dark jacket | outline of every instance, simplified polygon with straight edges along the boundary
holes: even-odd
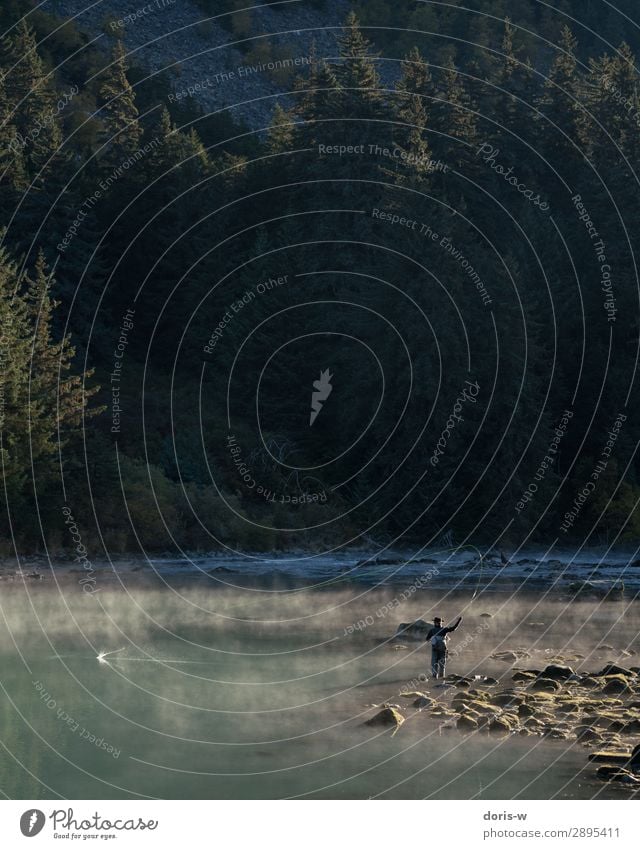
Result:
[[[432,627],[429,631],[425,639],[428,643],[434,636],[438,635],[446,639],[447,634],[456,630],[459,625],[461,621],[461,616],[453,626],[448,626]],[[432,647],[434,651],[437,651],[436,647]]]

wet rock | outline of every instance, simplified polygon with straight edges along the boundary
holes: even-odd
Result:
[[[606,664],[601,671],[597,674],[600,676],[621,675],[629,678],[633,678],[634,674],[632,670],[615,664]]]
[[[475,731],[479,728],[478,723],[475,718],[468,714],[462,714],[458,719],[456,723],[456,727],[461,731],[468,733]]]
[[[640,734],[640,719],[633,719],[621,725],[623,726],[619,729],[622,734],[636,735]]]
[[[501,651],[495,653],[490,656],[492,660],[493,659],[509,663],[514,663],[518,661],[518,656],[515,652],[511,651]]]
[[[484,613],[480,614],[481,619],[482,618],[492,618],[493,616],[493,614],[489,613]]]
[[[536,712],[534,708],[530,705],[524,702],[520,704],[519,703],[517,711],[520,718],[525,718],[535,716]]]
[[[579,684],[581,686],[592,689],[598,689],[601,685],[601,681],[600,681],[592,675],[585,675],[580,679]]]
[[[592,726],[585,725],[576,726],[575,733],[576,738],[581,742],[590,742],[600,738],[600,736],[597,731]]]
[[[515,682],[525,681],[529,681],[534,679],[541,674],[539,670],[524,670],[516,672],[513,676],[511,680]]]
[[[493,718],[488,724],[487,727],[488,732],[494,734],[509,734],[512,730],[512,724],[503,716]]]
[[[609,651],[615,651],[614,647],[607,644],[601,644],[596,647],[596,650]]]
[[[390,707],[384,707],[380,712],[370,719],[365,722],[366,725],[371,726],[379,726],[398,727],[405,721],[403,716],[396,708]]]
[[[559,705],[557,709],[559,713],[567,714],[578,713],[580,709],[578,705],[574,702],[566,702]]]
[[[412,706],[419,709],[430,708],[435,705],[435,701],[427,696],[421,696],[417,698],[412,702]]]
[[[621,675],[614,675],[612,676],[606,676],[604,686],[602,690],[603,694],[607,695],[623,693],[629,691],[629,683],[628,679]]]
[[[501,707],[514,706],[521,704],[524,700],[524,696],[520,694],[505,692],[501,693],[496,693],[489,698],[490,704]]]
[[[640,779],[630,771],[614,766],[602,766],[597,770],[596,774],[599,779],[603,781],[621,783],[627,785],[637,786],[640,785]]]
[[[561,686],[556,680],[544,678],[538,678],[530,685],[529,689],[534,692],[549,693],[554,693],[560,691]]]
[[[485,701],[489,701],[490,693],[475,688],[468,691],[468,695],[472,696],[477,699]]]
[[[564,740],[568,739],[568,733],[564,730],[556,727],[552,727],[546,726],[543,732],[543,736],[550,739]]]
[[[602,750],[589,754],[588,759],[591,762],[596,762],[605,763],[613,765],[617,765],[625,767],[634,762],[633,755],[622,752]]]
[[[550,664],[540,673],[540,677],[555,680],[566,680],[575,674],[573,669],[568,666]]]
[[[421,619],[419,619],[411,623],[401,623],[398,627],[392,639],[397,639],[424,640],[429,630],[433,627],[431,623],[428,623]]]
[[[499,708],[495,706],[482,701],[469,699],[462,702],[452,702],[452,707],[459,712],[466,712],[470,711],[478,715],[486,714],[493,715],[499,713]]]
[[[418,691],[404,691],[399,693],[400,698],[412,699],[423,698],[427,698],[427,696],[424,692]]]
[[[448,709],[442,706],[437,706],[431,711],[431,715],[437,717],[450,717],[455,715],[455,712]]]

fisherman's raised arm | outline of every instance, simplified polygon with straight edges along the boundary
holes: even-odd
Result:
[[[462,616],[459,616],[454,625],[446,627],[446,631],[447,633],[455,631],[460,624],[462,620]]]

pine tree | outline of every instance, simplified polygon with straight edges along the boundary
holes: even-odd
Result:
[[[545,147],[545,154],[557,168],[560,164],[568,165],[578,153],[573,144],[579,143],[578,128],[580,120],[580,109],[577,99],[579,95],[579,82],[576,70],[576,57],[577,41],[566,24],[562,29],[557,55],[551,66],[541,94],[537,100],[536,107],[543,117],[540,119],[541,133]]]
[[[449,109],[448,134],[454,138],[462,140],[472,147],[476,147],[478,137],[476,107],[471,98],[464,77],[451,61],[446,67],[444,74],[444,95]]]
[[[312,65],[302,93],[293,111],[294,118],[301,123],[298,132],[301,138],[301,146],[315,147],[320,141],[326,144],[331,144],[333,138],[338,139],[342,127],[333,123],[339,114],[341,95],[339,80],[329,63],[322,61]]]
[[[12,112],[7,98],[3,71],[0,73],[0,190],[6,189],[9,193],[6,204],[4,208],[8,211],[13,208],[13,202],[28,187],[24,158],[24,149],[14,124]],[[7,222],[0,221],[0,225]]]
[[[107,169],[117,167],[140,148],[143,132],[138,120],[139,114],[135,101],[135,94],[127,76],[126,53],[122,44],[119,40],[114,48],[112,64],[106,69],[100,89],[101,109],[104,125],[104,139],[106,146],[101,157],[103,166]]]
[[[334,70],[342,91],[341,101],[342,105],[341,112],[353,119],[378,117],[382,101],[379,89],[380,81],[375,65],[371,42],[363,36],[355,13],[351,12],[346,19],[343,35],[337,38],[341,62]]]
[[[13,115],[13,122],[29,168],[31,178],[35,177],[60,148],[62,141],[62,136],[55,104],[56,99],[51,76],[45,69],[44,63],[39,55],[34,32],[23,17],[13,35],[5,37],[3,44],[4,55],[6,96]]]
[[[75,374],[72,369],[75,351],[68,334],[55,342],[52,333],[53,312],[60,304],[51,297],[52,282],[42,250],[37,258],[33,275],[27,278],[25,295],[26,313],[30,322],[31,344],[29,368],[29,386],[28,395],[30,450],[34,460],[50,458],[60,446],[64,446],[75,429],[82,424],[84,415],[94,415],[96,410],[86,411],[87,401],[99,390],[86,387],[85,383],[92,373]]]
[[[29,333],[26,306],[20,294],[21,279],[15,262],[4,247],[0,247],[0,455],[2,466],[3,488],[0,494],[0,500],[5,508],[0,523],[3,534],[7,533],[9,518],[4,513],[9,505],[19,513],[28,469],[28,453],[24,450],[25,444],[24,435],[27,430],[27,418],[24,400],[28,371],[29,345]],[[0,235],[3,242],[6,235],[3,231]]]
[[[420,183],[430,171],[432,156],[428,138],[429,108],[433,92],[431,76],[427,65],[417,48],[413,48],[401,65],[402,76],[397,85],[398,96],[397,117],[400,123],[394,133],[396,148],[403,153],[395,163],[394,170],[388,172],[402,183]]]
[[[294,128],[292,125],[292,116],[278,103],[275,107],[272,118],[271,125],[268,132],[267,147],[269,152],[273,154],[283,153],[292,149],[294,137]]]
[[[625,153],[633,155],[639,151],[637,117],[640,112],[640,102],[634,56],[628,44],[623,43],[614,56],[606,55],[598,59],[591,59],[588,77],[582,91],[582,100],[587,110],[593,115],[593,119],[583,118],[580,128],[581,139],[587,151],[595,157],[598,167],[618,166],[620,156],[613,145],[618,145]]]

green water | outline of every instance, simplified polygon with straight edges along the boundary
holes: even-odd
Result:
[[[249,590],[218,590],[196,586],[159,589],[136,588],[105,590],[90,597],[73,587],[13,588],[3,593],[0,638],[2,688],[0,789],[9,798],[370,798],[584,798],[621,793],[595,782],[584,747],[529,738],[464,737],[423,713],[405,710],[408,720],[395,735],[362,725],[381,701],[403,702],[398,693],[427,666],[424,646],[398,651],[379,641],[393,633],[399,621],[425,616],[441,596],[424,594],[360,632],[345,636],[345,628],[393,596],[393,592],[362,591],[266,593]],[[458,641],[473,635],[449,670],[500,675],[510,684],[510,669],[487,658],[495,647],[531,645],[542,659],[546,649],[586,648],[586,667],[596,668],[605,655],[594,650],[609,626],[616,626],[606,641],[631,646],[639,625],[637,604],[581,605],[569,614],[561,601],[540,606],[539,599],[471,598],[459,596],[446,602],[451,614],[466,610]],[[121,650],[100,663],[98,653]],[[431,683],[418,686],[434,695],[439,692]],[[474,632],[484,622],[489,624],[479,637]],[[486,610],[495,612],[492,619],[479,617]]]

